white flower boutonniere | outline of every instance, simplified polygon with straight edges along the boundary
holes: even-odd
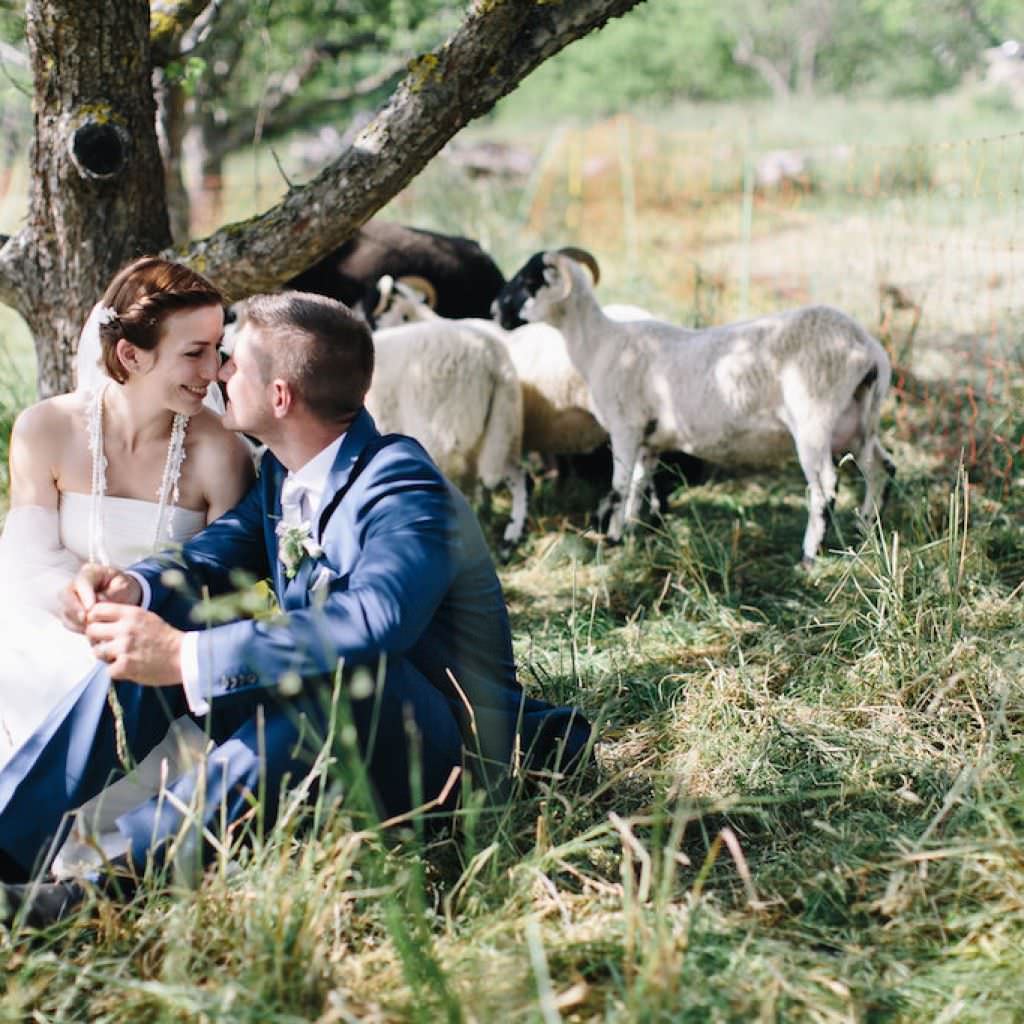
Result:
[[[276,532],[279,542],[278,556],[283,566],[288,579],[294,578],[305,557],[318,558],[324,553],[322,547],[313,539],[311,525],[307,520],[297,524],[289,524],[282,520],[277,525]]]

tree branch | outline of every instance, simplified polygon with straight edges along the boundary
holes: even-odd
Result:
[[[31,237],[25,229],[13,236],[0,235],[0,303],[10,306],[24,315],[27,309],[31,308],[36,299],[36,287],[33,283],[38,276],[31,270],[32,264],[31,258],[32,244]]]
[[[287,72],[270,83],[256,111],[248,115],[243,114],[233,119],[236,137],[240,123],[255,122],[256,128],[254,134],[247,127],[241,134],[242,141],[252,134],[258,139],[265,135],[277,112],[292,99],[314,76],[328,58],[336,59],[345,54],[350,53],[377,41],[377,35],[369,33],[361,33],[344,42],[323,42],[308,49]]]
[[[187,57],[204,44],[221,17],[224,0],[213,0],[204,12],[196,18],[190,27],[182,36],[178,49],[180,57]]]
[[[258,217],[222,229],[182,250],[168,252],[208,275],[234,299],[271,288],[301,272],[337,246],[410,181],[461,127],[486,112],[539,64],[575,40],[635,7],[641,0],[575,0],[571,3],[523,3],[518,0],[476,0],[460,27],[440,49],[410,62],[409,72],[387,104],[346,150],[308,185],[291,190],[277,206]]]
[[[203,13],[210,4],[212,0],[152,0],[150,11],[150,38],[152,65],[159,68],[179,56],[182,40],[193,24]]]
[[[0,40],[0,61],[11,64],[20,70],[30,70],[30,62],[27,54],[7,42]]]
[[[739,38],[734,47],[732,53],[733,60],[738,64],[750,67],[760,74],[771,88],[774,95],[778,100],[787,100],[791,94],[791,90],[786,75],[768,58],[754,51],[753,42],[749,34],[744,34]]]

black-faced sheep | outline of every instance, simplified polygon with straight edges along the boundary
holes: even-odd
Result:
[[[880,410],[890,382],[890,362],[882,346],[844,312],[825,306],[805,307],[744,322],[693,330],[651,320],[618,322],[607,317],[596,300],[584,263],[598,280],[597,260],[582,250],[538,252],[511,278],[498,301],[499,307],[528,321],[546,321],[564,333],[569,356],[588,384],[595,414],[611,437],[614,464],[612,491],[605,503],[609,538],[617,541],[636,514],[645,482],[659,451],[672,447],[721,464],[763,465],[785,458],[795,450],[809,487],[809,515],[803,543],[803,559],[809,563],[818,553],[837,486],[834,458],[851,452],[865,477],[866,491],[860,514],[865,518],[876,515],[894,465],[878,436]]]

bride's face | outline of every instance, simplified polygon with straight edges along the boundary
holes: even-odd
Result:
[[[219,347],[223,332],[223,312],[219,304],[171,313],[163,320],[159,343],[154,351],[139,353],[146,363],[138,379],[145,388],[156,392],[154,397],[172,411],[191,415],[199,412],[208,388],[216,379],[220,368]]]

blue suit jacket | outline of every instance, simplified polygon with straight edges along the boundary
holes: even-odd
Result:
[[[506,705],[509,689],[518,695],[507,612],[488,549],[472,511],[415,440],[394,435],[372,455],[339,504],[334,499],[347,484],[359,456],[368,445],[380,445],[380,436],[367,412],[359,413],[342,442],[315,518],[324,555],[303,561],[294,579],[286,579],[278,554],[277,524],[281,517],[280,490],[286,471],[270,452],[265,455],[258,480],[240,503],[187,543],[175,562],[184,568],[193,596],[206,589],[213,595],[230,591],[235,569],[270,577],[285,616],[283,621],[239,621],[202,630],[198,643],[200,676],[205,691],[216,696],[254,686],[276,686],[288,672],[305,680],[333,677],[340,659],[347,666],[376,665],[380,655],[407,658],[435,686],[454,697],[449,671],[473,703]],[[165,556],[141,562],[132,568],[147,578],[152,590],[151,609],[185,628],[185,611],[196,602],[163,584],[160,576],[169,563]]]
[[[282,699],[261,701],[259,687],[273,688],[291,671],[311,684],[333,679],[338,663],[375,665],[382,653],[390,659],[385,685],[397,699],[388,702],[388,735],[404,743],[407,711],[418,705],[423,774],[437,791],[460,759],[500,795],[508,791],[510,763],[531,767],[566,765],[586,749],[590,726],[577,711],[526,698],[516,681],[507,613],[490,556],[473,513],[413,439],[391,436],[386,447],[365,411],[353,423],[338,452],[320,512],[322,558],[305,561],[293,581],[286,580],[276,554],[283,466],[267,454],[258,480],[239,504],[186,544],[178,556],[163,556],[135,564],[152,588],[152,608],[177,625],[195,629],[188,615],[204,588],[214,595],[230,591],[235,569],[272,577],[285,616],[274,622],[240,621],[205,629],[199,637],[200,677],[213,699],[212,730],[220,727],[223,756],[204,782],[210,827],[222,807],[232,816],[249,807],[242,793],[256,790],[260,777],[281,778],[293,765],[294,730],[277,729],[275,745],[232,716]],[[0,847],[27,870],[58,829],[63,813],[95,795],[122,762],[108,700],[109,676],[99,664],[0,773]],[[167,708],[150,688],[118,683],[132,756],[144,756],[163,732]],[[407,809],[412,799],[405,756],[392,742],[374,751],[370,774],[388,815]],[[120,818],[118,826],[142,858],[158,836],[174,834],[182,819],[161,796]],[[160,574],[171,565],[185,568],[187,591],[163,585]],[[187,805],[198,778],[188,772],[173,785]],[[324,585],[315,598],[310,587],[319,578]],[[252,702],[236,692],[249,689]]]

